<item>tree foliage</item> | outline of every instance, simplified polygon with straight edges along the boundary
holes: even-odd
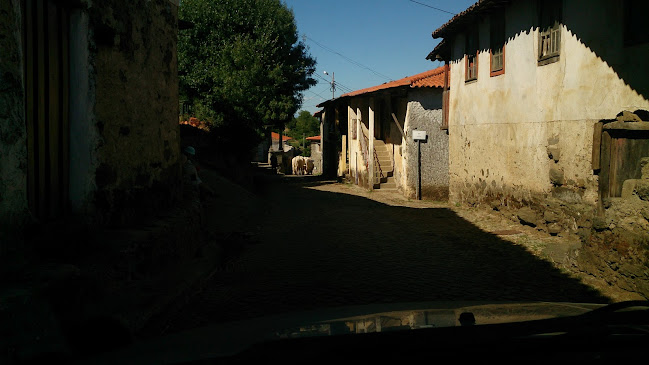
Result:
[[[287,124],[286,135],[290,136],[292,140],[288,142],[301,154],[305,156],[310,156],[310,142],[305,140],[306,137],[316,136],[320,134],[320,123],[319,119],[313,116],[309,111],[301,110],[296,118],[294,118]]]
[[[183,0],[179,10],[180,19],[191,22],[194,27],[180,32],[178,50],[178,57],[181,95],[192,102],[200,120],[209,120],[222,143],[256,143],[264,125],[280,126],[289,121],[302,104],[302,92],[317,83],[311,76],[315,70],[315,59],[310,56],[306,47],[299,39],[293,13],[279,0]]]
[[[302,140],[303,135],[307,137],[313,136],[320,135],[320,124],[319,120],[315,117],[308,111],[304,110],[301,110],[298,115],[297,118],[293,118],[287,125],[288,130],[286,134],[291,137],[297,140]]]

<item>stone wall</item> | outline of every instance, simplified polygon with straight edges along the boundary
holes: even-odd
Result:
[[[180,152],[178,114],[178,84],[176,51],[178,32],[177,6],[166,0],[144,1],[115,0],[104,2],[94,2],[88,10],[90,31],[91,67],[95,71],[94,78],[95,93],[94,116],[102,140],[97,152],[99,166],[96,171],[96,185],[95,204],[103,222],[122,224],[132,220],[139,214],[157,210],[159,204],[168,204],[168,198],[179,192],[180,172],[179,160]]]
[[[649,122],[641,119],[649,120],[649,113],[642,111],[630,112],[626,111],[619,114],[617,120],[603,121],[602,127],[604,131],[601,150],[601,177],[610,183],[600,187],[601,205],[592,221],[592,228],[584,237],[584,245],[577,260],[580,270],[627,291],[640,294],[645,299],[649,298]],[[612,186],[618,187],[621,183],[621,195],[616,188],[608,189]],[[604,134],[612,136],[604,139]]]
[[[418,155],[417,144],[412,138],[412,130],[423,130],[427,132],[427,140],[420,143],[421,163],[421,193],[422,199],[427,199],[443,201],[448,200],[448,188],[449,182],[448,167],[448,135],[445,130],[440,130],[442,119],[442,91],[434,89],[422,89],[420,90],[410,90],[409,95],[407,118],[405,128],[407,136],[405,143],[406,151],[405,163],[406,180],[404,188],[404,194],[409,197],[414,198],[416,194],[417,184]]]
[[[21,30],[22,25],[18,0],[8,0],[0,2],[0,242],[0,256],[9,248],[7,243],[13,241],[3,234],[16,231],[29,217],[27,202],[26,184],[27,162],[26,129],[24,117],[24,92],[22,71]]]

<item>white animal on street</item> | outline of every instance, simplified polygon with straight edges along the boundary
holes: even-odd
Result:
[[[313,174],[314,168],[314,163],[313,159],[309,158],[306,158],[305,169],[306,174]]]

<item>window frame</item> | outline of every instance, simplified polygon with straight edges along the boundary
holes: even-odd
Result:
[[[538,3],[538,53],[537,58],[539,67],[550,63],[556,62],[560,59],[562,42],[561,41],[563,6],[563,0],[539,0]],[[543,49],[545,44],[544,39],[549,39],[551,48],[554,44],[556,46],[556,50],[545,54]],[[548,9],[552,9],[551,22],[551,26],[545,16]],[[555,42],[552,41],[554,36]]]
[[[505,73],[505,62],[506,34],[505,30],[506,24],[504,10],[503,8],[503,12],[495,14],[497,15],[492,14],[490,18],[490,75],[491,77],[501,75]],[[494,70],[494,57],[497,56],[494,52],[494,48],[497,46],[501,47],[499,52],[502,56],[502,64],[501,68]],[[500,39],[494,39],[494,32],[500,30]],[[496,28],[496,21],[500,22],[499,23],[500,29]]]
[[[479,30],[477,25],[472,28],[470,28],[466,34],[465,43],[465,83],[476,81],[478,78],[478,73],[479,67],[478,63],[479,53]],[[470,38],[474,38],[474,48],[470,43]],[[473,69],[472,77],[469,78],[470,70]],[[470,63],[472,57],[474,61]]]

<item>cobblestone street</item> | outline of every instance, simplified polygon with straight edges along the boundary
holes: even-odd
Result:
[[[246,222],[248,241],[238,254],[213,273],[195,293],[171,309],[147,330],[147,335],[159,335],[211,324],[280,313],[352,305],[433,301],[524,301],[609,302],[610,298],[571,276],[534,252],[534,244],[523,245],[505,237],[514,236],[530,241],[522,225],[517,227],[504,220],[481,220],[480,225],[471,223],[461,210],[449,207],[447,203],[408,200],[393,192],[367,191],[354,185],[297,177],[268,176],[261,182],[259,219]],[[560,248],[568,244],[557,237],[547,237]]]

